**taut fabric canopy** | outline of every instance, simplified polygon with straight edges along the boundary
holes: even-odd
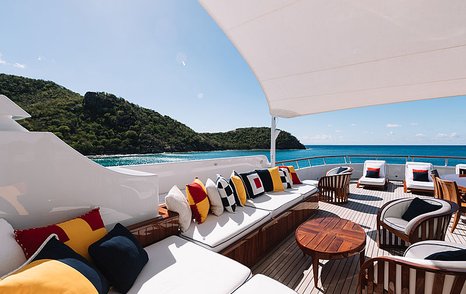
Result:
[[[349,1],[337,0],[200,0],[201,4],[220,26],[248,63],[259,81],[267,97],[270,112],[273,116],[290,117],[356,107],[459,95],[466,94],[466,0],[442,0],[353,0]]]

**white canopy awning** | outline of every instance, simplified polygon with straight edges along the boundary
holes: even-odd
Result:
[[[349,1],[333,0],[200,0],[202,5],[220,26],[248,63],[259,81],[267,97],[270,112],[273,116],[292,117],[315,113],[365,106],[460,95],[466,94],[466,0],[441,0],[353,0]]]

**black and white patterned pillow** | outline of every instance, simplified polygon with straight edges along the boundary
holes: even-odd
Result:
[[[240,176],[244,183],[246,188],[247,192],[249,198],[253,198],[257,197],[261,195],[265,192],[264,186],[257,172],[253,171],[253,172],[244,173],[240,174]]]
[[[284,189],[288,189],[292,188],[292,182],[290,178],[291,178],[289,173],[288,170],[284,169],[279,169],[280,178],[283,185]]]
[[[231,186],[228,181],[223,177],[219,175],[217,175],[216,185],[221,198],[222,203],[226,211],[233,213],[236,209],[236,203],[232,187]]]

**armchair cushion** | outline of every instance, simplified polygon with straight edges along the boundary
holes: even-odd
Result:
[[[461,249],[459,250],[447,251],[434,253],[426,257],[425,259],[430,260],[454,261],[466,261],[466,249]]]
[[[436,240],[428,240],[419,242],[413,244],[406,249],[404,253],[404,257],[410,258],[423,259],[427,259],[427,257],[435,253],[450,251],[459,250],[466,250],[466,245],[444,241]],[[466,269],[466,264],[465,267]]]
[[[435,211],[441,208],[441,206],[439,205],[432,204],[417,197],[410,203],[410,204],[407,209],[403,214],[401,218],[409,222],[410,221],[416,217],[421,215],[424,214]]]

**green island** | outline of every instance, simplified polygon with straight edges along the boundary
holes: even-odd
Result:
[[[88,92],[83,96],[53,82],[4,74],[0,74],[0,93],[7,96],[26,111],[31,114],[32,118],[18,122],[30,131],[41,131],[52,132],[78,151],[85,155],[140,154],[167,152],[261,149],[268,149],[270,145],[270,128],[264,127],[239,128],[228,132],[212,133],[198,133],[187,126],[170,117],[129,102],[112,94],[100,92]],[[296,137],[283,130],[277,138],[277,149],[306,149]]]

